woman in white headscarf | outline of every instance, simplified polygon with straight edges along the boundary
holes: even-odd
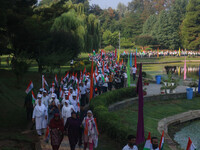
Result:
[[[65,100],[65,104],[62,108],[62,117],[64,121],[64,125],[65,125],[68,118],[71,117],[71,113],[74,111],[74,107],[71,105],[70,105],[68,100]]]
[[[91,110],[88,110],[87,115],[84,119],[82,123],[82,124],[84,127],[84,150],[86,150],[88,144],[89,142],[89,150],[93,150],[94,146],[96,148],[98,144],[98,131],[97,127],[96,120],[97,119],[93,118],[93,115]]]

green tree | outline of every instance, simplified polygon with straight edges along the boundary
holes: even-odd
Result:
[[[180,30],[180,26],[185,16],[187,3],[187,0],[175,0],[175,1],[171,8],[169,12],[169,28],[170,28],[169,32],[170,36],[168,38],[169,44],[169,48],[172,49],[179,49],[177,48],[182,47],[181,44]]]
[[[58,58],[54,60],[58,63],[61,63],[58,65],[61,65],[77,56],[85,46],[84,39],[85,36],[84,19],[79,16],[75,11],[76,10],[72,9],[68,12],[67,13],[63,13],[60,17],[56,18],[51,28],[52,36],[52,40],[50,41],[49,48],[50,55],[52,52],[52,55],[57,54]]]
[[[92,51],[94,48],[97,52],[99,48],[100,36],[99,32],[100,28],[100,24],[98,19],[96,19],[96,16],[92,14],[90,14],[87,19],[87,33],[86,40],[85,51],[89,52],[93,52]]]
[[[157,15],[155,14],[153,15],[152,15],[147,19],[143,25],[143,35],[152,35],[153,33],[152,34],[154,26],[157,21]]]
[[[105,45],[106,46],[111,45],[116,48],[118,46],[119,40],[119,32],[116,31],[112,33],[110,30],[106,30],[103,34],[103,42]]]
[[[136,13],[129,13],[125,18],[121,20],[122,28],[121,27],[122,35],[123,37],[128,38],[132,38],[136,37],[136,36],[141,34],[142,32],[143,21],[140,18]]]
[[[154,33],[157,40],[161,47],[162,48],[168,48],[169,46],[169,42],[168,40],[170,35],[169,33],[171,32],[169,26],[168,15],[167,11],[164,11],[163,9],[159,15],[158,20],[155,25],[154,28]]]
[[[189,0],[189,2],[187,6],[187,10],[185,20],[184,18],[183,22],[181,26],[182,42],[184,48],[191,49],[196,49],[200,48],[200,14],[200,0]]]

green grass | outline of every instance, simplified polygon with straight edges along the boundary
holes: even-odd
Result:
[[[145,137],[147,137],[148,136],[148,132],[151,132],[151,136],[156,136],[160,138],[160,135],[158,131],[157,130],[158,123],[161,119],[178,114],[184,112],[186,112],[190,110],[196,110],[200,108],[200,104],[199,97],[197,98],[192,99],[194,100],[186,100],[186,99],[162,101],[163,100],[158,101],[144,102],[144,123]],[[120,122],[118,123],[124,124],[128,126],[134,130],[136,135],[137,127],[138,109],[138,105],[137,103],[133,103],[135,104],[127,108],[119,110],[120,111],[115,112],[115,114],[119,116],[120,120]],[[166,143],[164,149],[167,150],[169,149],[167,145]]]

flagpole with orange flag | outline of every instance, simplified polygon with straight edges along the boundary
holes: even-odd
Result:
[[[90,96],[89,100],[90,102],[93,97],[93,58],[92,60],[91,70],[91,74],[90,87]]]
[[[135,66],[137,69],[137,63],[136,52],[135,55]]]

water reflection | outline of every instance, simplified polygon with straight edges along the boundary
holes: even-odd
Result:
[[[170,72],[175,75],[182,76],[184,75],[184,67],[178,66],[165,66],[166,75],[167,74],[171,73]],[[187,66],[186,70],[187,68],[187,76],[190,77],[198,77],[199,67],[197,66]]]
[[[188,140],[188,137],[190,137],[194,145],[196,146],[197,150],[200,150],[200,121],[196,121],[198,122],[194,122],[190,124],[190,125],[183,128],[178,132],[174,135],[174,139],[179,145],[180,143],[181,148],[186,149]]]

